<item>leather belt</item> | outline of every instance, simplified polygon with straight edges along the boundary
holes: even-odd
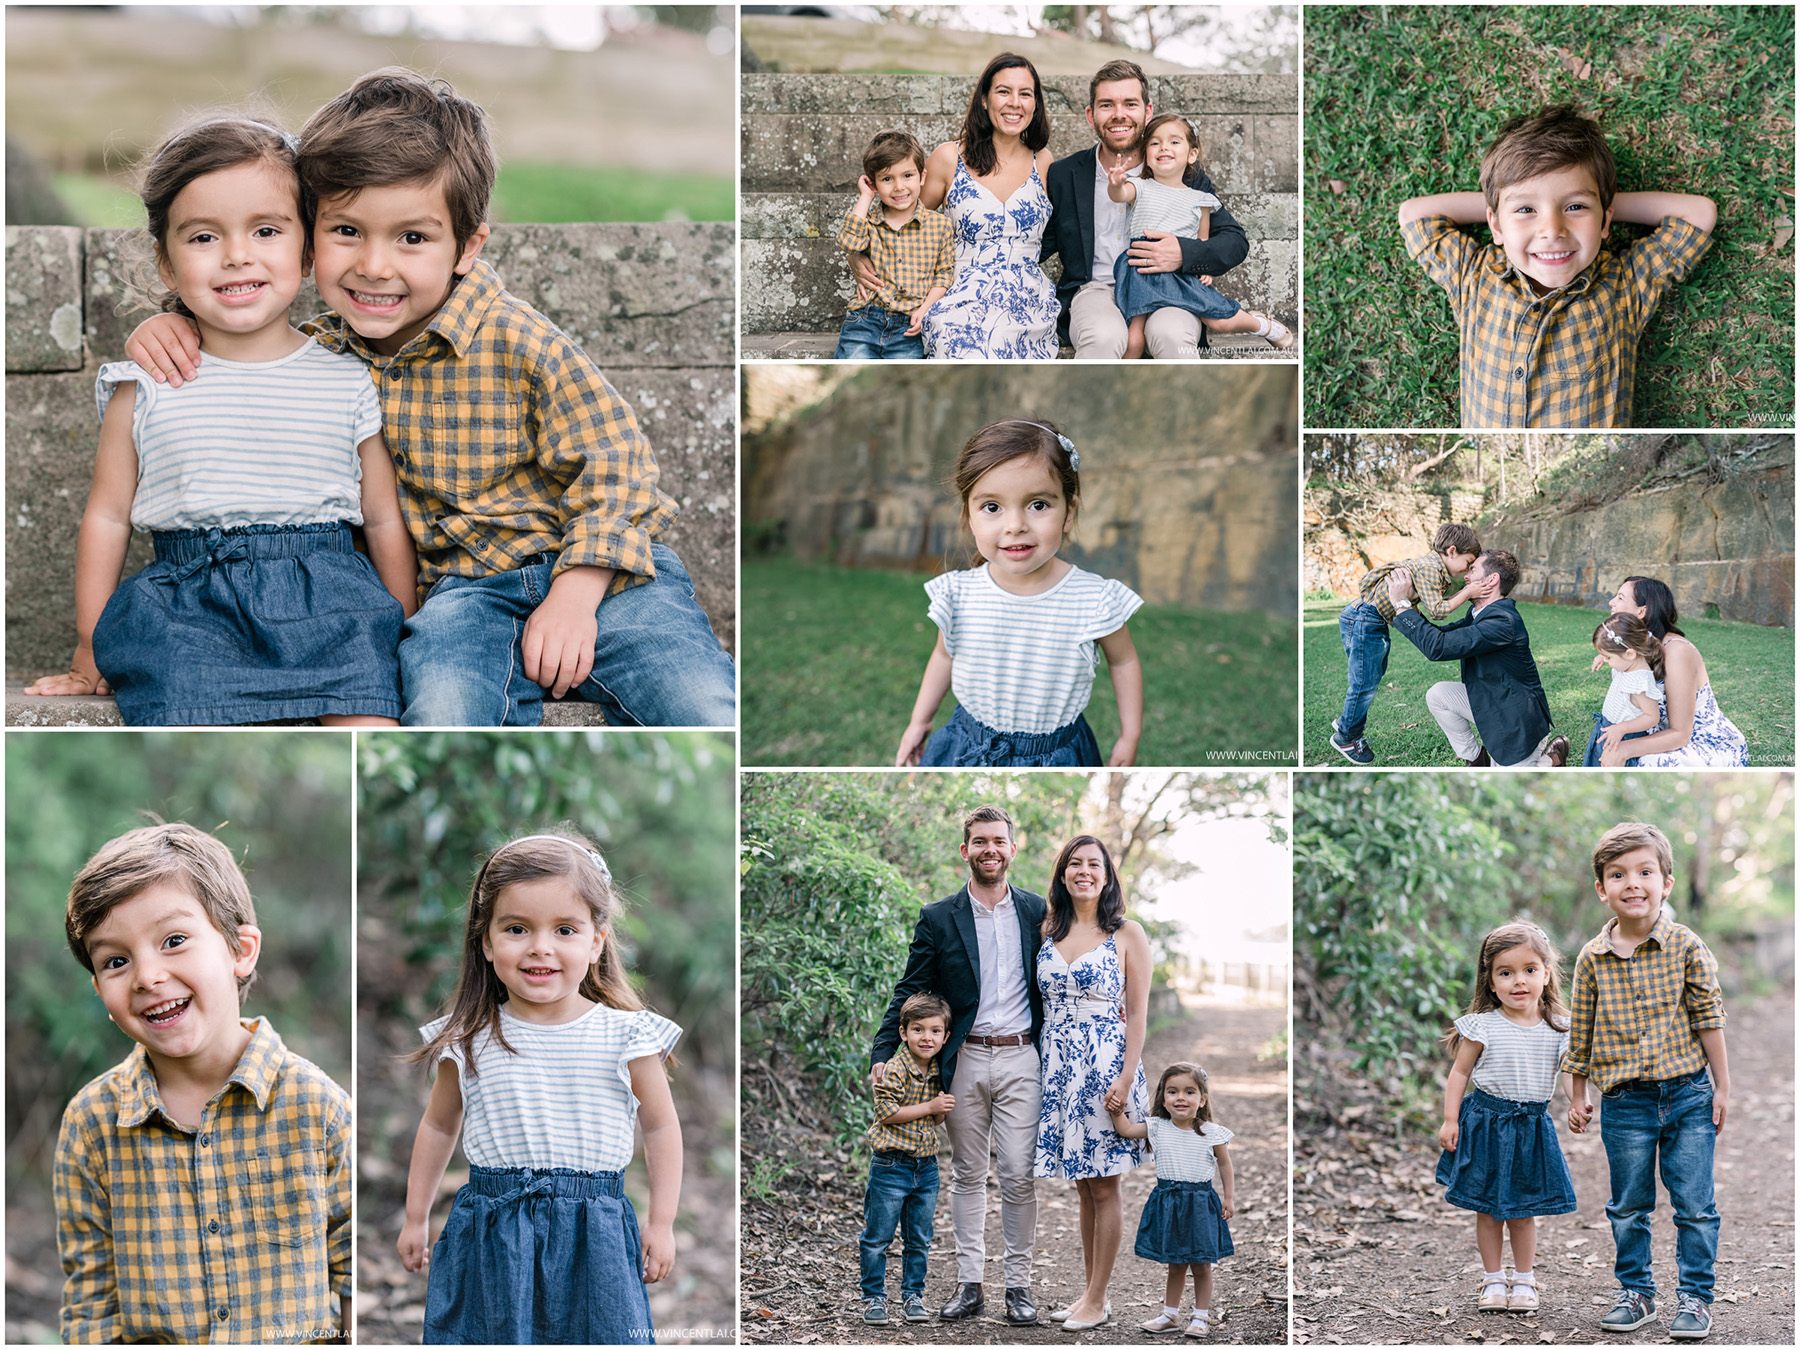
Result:
[[[1018,1034],[999,1036],[971,1035],[965,1038],[965,1044],[969,1044],[990,1047],[1015,1047],[1030,1044],[1033,1040],[1027,1032]]]

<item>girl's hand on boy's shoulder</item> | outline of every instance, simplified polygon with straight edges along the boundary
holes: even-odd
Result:
[[[141,322],[126,341],[126,355],[158,383],[167,383],[173,389],[179,389],[184,382],[197,378],[201,352],[197,328],[192,320],[167,312]]]
[[[672,1223],[647,1225],[643,1231],[643,1277],[646,1284],[652,1284],[661,1280],[669,1274],[674,1265],[675,1247]]]

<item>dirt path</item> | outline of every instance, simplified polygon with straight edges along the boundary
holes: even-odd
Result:
[[[1399,1140],[1381,1126],[1377,1095],[1347,1086],[1339,1075],[1297,1103],[1295,1190],[1295,1342],[1300,1344],[1591,1343],[1664,1343],[1674,1310],[1674,1237],[1666,1195],[1660,1191],[1653,1223],[1653,1262],[1661,1296],[1656,1320],[1627,1335],[1602,1334],[1597,1321],[1614,1301],[1613,1244],[1605,1213],[1609,1173],[1597,1123],[1584,1137],[1567,1133],[1565,1099],[1559,1094],[1553,1110],[1580,1204],[1579,1213],[1541,1220],[1538,1260],[1542,1307],[1533,1315],[1476,1312],[1474,1301],[1481,1265],[1475,1250],[1472,1216],[1448,1207],[1432,1180],[1438,1149],[1422,1128]],[[1711,1343],[1794,1345],[1794,1002],[1787,996],[1732,1009],[1728,1037],[1733,1096],[1715,1162],[1717,1204],[1722,1220]]]
[[[1152,1166],[1128,1173],[1124,1183],[1125,1239],[1110,1289],[1116,1320],[1087,1334],[1069,1335],[1047,1321],[1023,1329],[1005,1324],[998,1271],[1004,1244],[1000,1230],[997,1186],[990,1171],[986,1247],[997,1278],[987,1285],[988,1313],[974,1320],[864,1326],[857,1280],[863,1173],[825,1163],[783,1185],[777,1205],[747,1202],[742,1252],[743,1336],[746,1342],[790,1344],[1137,1344],[1149,1339],[1136,1328],[1161,1305],[1165,1269],[1135,1257],[1131,1250],[1143,1201],[1156,1183]],[[1236,1254],[1218,1265],[1213,1300],[1214,1342],[1285,1344],[1287,1329],[1287,1068],[1285,1056],[1259,1062],[1256,1055],[1286,1024],[1286,1009],[1198,1005],[1187,1007],[1187,1020],[1151,1035],[1143,1058],[1151,1080],[1172,1059],[1197,1059],[1212,1077],[1216,1119],[1234,1130],[1237,1214],[1230,1222]],[[1068,1302],[1083,1282],[1076,1201],[1072,1184],[1041,1181],[1033,1294],[1042,1313]],[[945,1159],[925,1294],[927,1307],[940,1308],[955,1292],[955,1260]],[[897,1290],[898,1238],[890,1256],[890,1290]],[[743,1168],[748,1176],[755,1165],[747,1138]]]

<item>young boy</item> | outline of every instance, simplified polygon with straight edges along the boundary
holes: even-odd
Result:
[[[1452,580],[1465,574],[1482,550],[1472,526],[1446,522],[1435,531],[1431,555],[1380,565],[1364,575],[1359,584],[1359,598],[1340,613],[1339,626],[1348,664],[1348,688],[1342,712],[1334,723],[1330,744],[1354,764],[1369,764],[1375,758],[1363,735],[1367,713],[1387,668],[1391,643],[1388,626],[1395,616],[1395,606],[1388,592],[1387,577],[1400,568],[1412,574],[1419,610],[1432,622],[1443,623],[1464,602],[1475,597],[1477,588],[1469,584],[1451,593]]]
[[[1448,292],[1460,332],[1461,420],[1463,428],[1611,428],[1631,425],[1636,353],[1641,334],[1664,292],[1691,272],[1708,250],[1717,207],[1706,197],[1660,192],[1617,193],[1614,159],[1600,128],[1569,103],[1507,120],[1481,162],[1479,193],[1461,192],[1409,199],[1398,209],[1403,238],[1412,257]],[[1621,256],[1601,250],[1613,220],[1656,227]],[[1495,242],[1483,247],[1457,228],[1486,220]]]
[[[64,1286],[60,1321],[63,1342],[301,1343],[332,1339],[350,1326],[350,1107],[348,1095],[318,1068],[288,1051],[266,1018],[241,1021],[240,1002],[254,976],[262,944],[246,882],[227,848],[211,836],[180,823],[136,829],[102,846],[74,880],[66,913],[67,938],[114,1023],[139,1045],[120,1065],[81,1088],[63,1114],[53,1169]]]
[[[303,127],[298,166],[306,197],[315,204],[312,263],[321,297],[333,311],[306,327],[323,346],[367,360],[381,395],[387,444],[396,465],[402,509],[418,549],[422,605],[405,626],[399,652],[405,725],[539,725],[544,695],[576,694],[602,705],[612,725],[733,726],[736,677],[674,552],[654,540],[677,514],[632,411],[578,346],[534,309],[505,291],[495,270],[480,259],[495,163],[482,110],[440,81],[390,68],[362,77]],[[162,316],[140,325],[126,351],[156,377],[194,377],[199,348],[191,324]]]
[[[1610,1169],[1610,1197],[1606,1209],[1616,1245],[1615,1274],[1622,1288],[1600,1324],[1606,1331],[1629,1332],[1655,1317],[1650,1234],[1658,1162],[1674,1216],[1679,1284],[1670,1334],[1675,1339],[1703,1339],[1709,1332],[1719,1218],[1714,1202],[1714,1140],[1725,1122],[1729,1092],[1722,1000],[1714,957],[1698,936],[1671,918],[1663,906],[1673,887],[1671,846],[1655,825],[1623,822],[1604,833],[1593,852],[1594,888],[1613,916],[1579,954],[1573,973],[1571,1038],[1562,1068],[1570,1075],[1569,1129],[1584,1134],[1594,1113],[1587,1094],[1590,1078],[1602,1093],[1601,1131]]]
[[[866,1134],[872,1149],[870,1176],[865,1196],[865,1227],[861,1239],[861,1281],[866,1323],[880,1325],[888,1322],[886,1293],[887,1249],[898,1225],[903,1241],[902,1293],[903,1316],[910,1323],[930,1320],[922,1299],[939,1182],[937,1156],[943,1145],[942,1119],[954,1108],[954,1097],[943,1091],[936,1057],[945,1040],[951,1020],[948,1002],[935,993],[919,992],[908,998],[900,1011],[901,1052],[890,1059],[875,1089],[875,1121]]]
[[[833,359],[923,359],[922,318],[946,292],[954,279],[954,245],[949,219],[919,205],[926,155],[916,138],[901,130],[878,133],[865,150],[857,204],[846,214],[836,242],[849,254],[868,254],[880,283],[868,300],[847,313]],[[870,209],[877,196],[882,206],[878,214]]]

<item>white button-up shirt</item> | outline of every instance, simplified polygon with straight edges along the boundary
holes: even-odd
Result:
[[[970,1034],[996,1036],[1030,1033],[1031,1017],[1022,953],[1018,917],[1009,886],[1007,894],[991,909],[970,892],[980,959],[980,990],[978,1008]]]
[[[1129,241],[1127,230],[1130,204],[1113,202],[1108,194],[1109,181],[1105,168],[1097,159],[1095,184],[1093,280],[1107,280],[1111,278],[1116,257],[1127,248]],[[1137,179],[1143,175],[1142,163],[1128,171],[1128,178]]]

